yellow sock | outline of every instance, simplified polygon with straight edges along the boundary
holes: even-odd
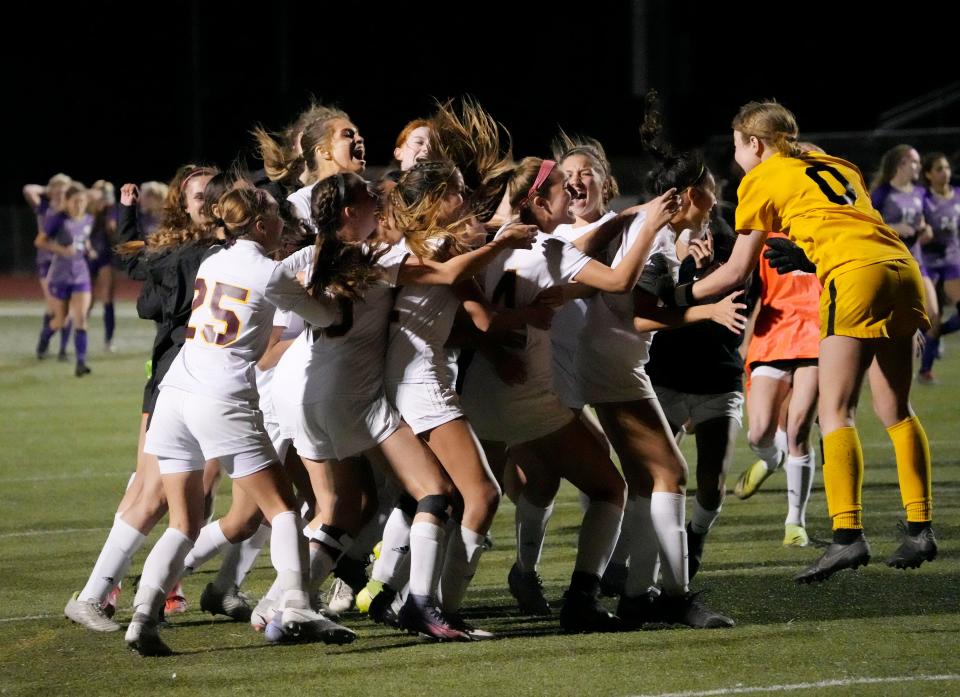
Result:
[[[894,447],[901,495],[908,522],[929,522],[932,518],[932,467],[928,441],[924,430],[917,417],[912,416],[886,429]]]
[[[863,455],[858,435],[855,427],[844,427],[831,432],[823,436],[823,446],[824,454],[823,475],[829,515],[831,516],[833,528],[862,529],[862,507]]]

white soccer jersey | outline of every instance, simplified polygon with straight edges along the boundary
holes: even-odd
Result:
[[[272,320],[277,307],[296,312],[315,325],[326,325],[336,317],[336,309],[309,296],[290,271],[264,255],[263,247],[252,241],[240,240],[231,246],[215,248],[200,265],[195,282],[193,309],[186,331],[187,340],[162,382],[161,387],[174,387],[227,402],[256,405],[258,398],[255,376],[255,364],[265,350],[272,328]]]
[[[311,214],[311,198],[314,184],[303,187],[288,195],[287,200],[294,206],[297,216],[303,220],[311,231],[316,231]]]
[[[575,353],[579,340],[579,335],[583,328],[585,322],[587,309],[587,300],[578,298],[565,303],[554,315],[551,326],[551,338],[554,348],[563,348]],[[610,211],[598,220],[592,223],[578,227],[567,225],[558,226],[553,234],[572,243],[588,232],[592,232],[601,225],[616,216],[616,212]]]
[[[273,387],[275,399],[297,404],[312,404],[343,395],[372,399],[382,390],[388,326],[398,275],[408,253],[403,247],[391,247],[377,262],[384,271],[383,279],[368,289],[362,302],[340,301],[341,320],[322,330],[307,329],[294,342],[281,359],[276,369]],[[300,269],[305,258],[312,258],[302,250],[283,262],[291,268]],[[310,265],[301,268],[309,278]]]
[[[633,293],[616,294],[603,292],[589,299],[586,325],[581,333],[577,356],[578,373],[581,383],[581,390],[588,403],[626,401],[649,394],[649,381],[642,369],[649,357],[649,347],[653,336],[653,332],[638,332],[634,327],[634,304]],[[646,217],[645,211],[641,211],[627,226],[625,232],[611,244],[609,262],[612,268],[618,267],[637,239]],[[657,232],[647,257],[647,265],[654,255],[661,254],[666,258],[667,265],[676,281],[679,268],[675,247],[675,232],[666,226]]]
[[[265,422],[273,422],[277,421],[272,402],[272,390],[273,376],[276,366],[267,370],[256,369],[256,382],[260,397],[260,407],[264,415]],[[297,338],[303,332],[305,325],[303,319],[295,313],[281,310],[277,310],[273,320],[273,328],[284,327],[278,341],[285,341]]]
[[[187,324],[187,339],[163,380],[161,387],[169,386],[230,402],[256,405],[258,393],[254,368],[266,348],[273,325],[273,316],[277,307],[296,312],[312,323],[321,326],[329,323],[337,315],[334,307],[311,298],[290,271],[264,255],[263,247],[248,240],[239,240],[230,247],[217,247],[201,262],[194,285],[193,311]]]
[[[391,317],[385,376],[385,383],[434,383],[450,387],[455,384],[458,350],[445,347],[460,303],[450,286],[413,284],[399,288]]]
[[[500,255],[486,268],[484,276],[484,293],[493,305],[499,308],[521,308],[532,304],[541,292],[553,287],[570,283],[591,259],[564,239],[538,232],[531,250],[517,249]],[[551,355],[550,332],[527,326],[517,332],[521,335],[527,378],[523,386],[551,389],[553,372]],[[489,378],[496,380],[493,368],[479,355],[474,361],[469,373],[485,374],[484,383]]]
[[[576,357],[580,334],[585,324],[588,304],[586,299],[577,298],[566,302],[554,315],[551,326],[551,337],[555,374],[554,385],[557,392],[566,405],[572,408],[582,407],[583,400],[579,398],[576,376]],[[593,231],[601,225],[616,216],[616,212],[610,211],[596,221],[579,227],[568,225],[558,226],[553,235],[573,242],[585,234]]]

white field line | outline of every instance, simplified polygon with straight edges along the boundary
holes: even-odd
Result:
[[[112,477],[129,476],[131,473],[129,469],[124,471],[98,472],[86,472],[67,474],[58,474],[38,475],[22,477],[0,477],[0,484],[13,483],[25,483],[49,481],[72,480],[82,480],[86,478],[99,477],[108,478]]]
[[[81,533],[106,531],[112,529],[109,527],[95,527],[93,528],[79,528],[57,529],[50,529],[28,530],[4,533],[0,534],[0,539],[46,535]]]
[[[700,691],[677,692],[636,695],[631,697],[712,697],[717,696],[805,690],[834,687],[843,687],[855,685],[865,685],[899,683],[960,680],[960,675],[950,674],[942,675],[914,675],[879,678],[855,678],[826,680],[814,682],[763,686],[723,688]]]
[[[44,614],[42,615],[38,615],[18,617],[0,618],[0,623],[18,622],[42,619],[50,619],[60,617],[62,615],[50,614]]]
[[[45,305],[41,302],[26,301],[24,302],[8,302],[0,303],[0,318],[38,318],[43,314]],[[115,304],[115,317],[125,319],[138,318],[135,303],[128,301],[120,301]],[[102,313],[102,305],[94,310],[94,319],[98,318]]]

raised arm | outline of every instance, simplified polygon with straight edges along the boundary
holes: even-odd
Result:
[[[335,302],[326,298],[316,298],[308,293],[291,270],[279,263],[271,276],[264,296],[279,309],[294,312],[302,317],[306,322],[315,327],[326,327],[339,321],[339,310]]]
[[[500,253],[508,249],[531,249],[536,236],[536,226],[517,224],[506,228],[495,239],[472,251],[455,256],[444,262],[439,262],[423,259],[409,255],[399,271],[397,285],[411,284],[451,285],[476,275]]]
[[[595,260],[589,261],[575,277],[575,281],[602,291],[614,293],[624,293],[629,291],[636,285],[656,234],[674,215],[679,205],[674,188],[647,203],[647,214],[630,249],[616,268],[611,268]]]

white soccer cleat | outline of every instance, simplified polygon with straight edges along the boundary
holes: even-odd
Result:
[[[82,601],[78,599],[78,593],[74,593],[65,607],[64,614],[68,619],[93,631],[102,632],[112,632],[121,630],[121,626],[108,617],[98,601]]]
[[[251,613],[250,619],[250,623],[253,629],[258,632],[264,632],[266,628],[271,622],[277,614],[273,607],[275,601],[265,597],[259,601]]]
[[[353,590],[350,586],[338,577],[334,582],[328,595],[328,606],[330,611],[335,615],[339,615],[352,609],[354,605],[355,597]]]
[[[167,656],[172,655],[172,651],[160,638],[156,621],[151,620],[145,615],[137,613],[128,626],[125,636],[125,640],[129,648],[143,656]]]

